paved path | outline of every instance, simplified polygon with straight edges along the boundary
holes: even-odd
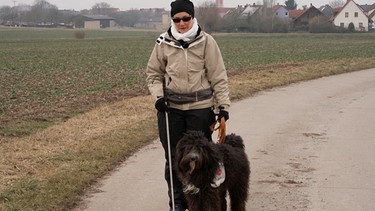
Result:
[[[375,73],[375,68],[358,72],[333,76],[296,84],[260,93],[256,96],[233,104],[227,126],[227,131],[236,133],[244,138],[252,170],[250,186],[251,190],[247,210],[322,210],[337,211],[348,210],[365,211],[375,210]],[[140,211],[157,211],[168,210],[166,188],[166,183],[163,178],[163,152],[157,140],[129,159],[111,175],[104,179],[96,191],[85,198],[84,204],[76,210],[98,211]]]

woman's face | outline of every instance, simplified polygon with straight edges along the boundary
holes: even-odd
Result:
[[[178,32],[182,34],[185,33],[191,29],[193,25],[192,16],[189,14],[185,12],[182,12],[175,14],[173,18],[172,16],[172,19],[175,25]]]

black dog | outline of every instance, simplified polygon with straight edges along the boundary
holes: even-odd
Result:
[[[189,211],[224,211],[227,209],[226,196],[228,190],[231,203],[231,210],[236,211],[245,211],[248,194],[250,171],[250,164],[244,150],[244,146],[242,138],[233,134],[226,136],[225,144],[216,144],[207,140],[202,132],[196,131],[188,131],[179,142],[176,148],[175,166],[178,177],[184,185],[184,191],[189,207]],[[217,176],[221,174],[225,174],[225,179],[223,182],[223,177]]]

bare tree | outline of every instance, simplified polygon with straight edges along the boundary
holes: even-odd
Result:
[[[233,10],[232,10],[224,16],[220,22],[220,26],[221,30],[228,31],[228,32],[233,31],[238,31],[240,27],[247,24],[243,20],[239,18],[241,15],[242,10],[238,8]]]
[[[110,11],[109,8],[113,7],[109,4],[105,2],[99,2],[101,3],[97,3],[91,8],[92,14],[99,15],[99,14],[102,15],[109,15]]]
[[[273,7],[275,4],[275,0],[263,0],[263,6],[267,8],[273,8]]]
[[[111,8],[111,5],[105,2],[99,2],[101,3],[96,3],[93,7],[92,5],[92,9],[101,8]]]
[[[264,17],[268,17],[273,15],[272,12],[272,8],[273,8],[275,4],[275,0],[263,0],[262,14]]]
[[[330,33],[335,32],[335,27],[333,23],[329,21],[329,19],[325,16],[316,16],[309,21],[309,32],[312,33]]]
[[[217,7],[215,3],[211,2],[204,2],[203,4],[199,5],[196,9],[196,16],[197,16],[199,20],[199,24],[203,27],[204,30],[209,32],[214,30],[217,29],[219,22],[221,18]]]
[[[54,23],[52,22],[57,21],[59,15],[57,6],[52,4],[47,1],[43,0],[37,0],[33,6],[29,14],[30,14],[31,20],[36,23],[47,22]]]
[[[139,21],[141,17],[141,13],[139,10],[133,9],[131,10],[126,11],[115,13],[117,14],[113,14],[113,16],[116,20],[116,23],[120,25],[121,26],[134,27],[135,24]]]
[[[17,15],[14,10],[15,9],[9,6],[4,6],[0,8],[0,23],[2,22],[6,23],[5,22],[11,21],[12,23],[12,25],[15,19],[16,19]]]
[[[333,8],[338,8],[342,7],[345,3],[343,0],[333,0],[329,2],[329,6],[331,6]]]

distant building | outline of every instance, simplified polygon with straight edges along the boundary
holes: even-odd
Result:
[[[273,12],[274,16],[280,20],[285,21],[290,21],[289,12],[289,10],[284,6],[278,4],[273,7]]]
[[[82,15],[83,19],[83,28],[90,29],[94,29],[109,28],[114,27],[116,24],[114,20],[116,20],[113,18],[108,16],[102,15]]]
[[[375,30],[375,3],[371,5],[361,5],[361,6],[366,12],[369,18],[369,28],[372,28],[370,29]]]
[[[137,24],[135,24],[135,27],[138,28],[152,29],[161,30],[167,28],[170,24],[170,12],[165,11],[163,8],[143,8],[145,9],[140,9],[141,17]]]
[[[261,15],[261,10],[263,6],[261,5],[256,5],[255,3],[251,5],[250,4],[246,5],[245,4],[245,9],[243,10],[241,15],[243,19],[244,18],[247,18],[252,16],[256,14]]]
[[[326,17],[330,18],[335,15],[334,11],[332,7],[330,5],[326,4],[326,5],[320,7],[319,9]]]
[[[347,0],[346,4],[342,7],[341,11],[334,17],[332,19],[333,23],[337,26],[338,26],[342,28],[348,28],[349,24],[352,23],[354,24],[354,27],[356,31],[368,31],[369,23],[371,21],[362,7],[361,7],[352,0]]]
[[[314,17],[321,16],[326,17],[320,10],[316,8],[311,4],[310,3],[310,7],[302,10],[290,10],[289,13],[289,17],[291,18],[292,22],[293,28],[297,29],[301,29],[308,28],[309,24],[309,21],[313,19]]]

